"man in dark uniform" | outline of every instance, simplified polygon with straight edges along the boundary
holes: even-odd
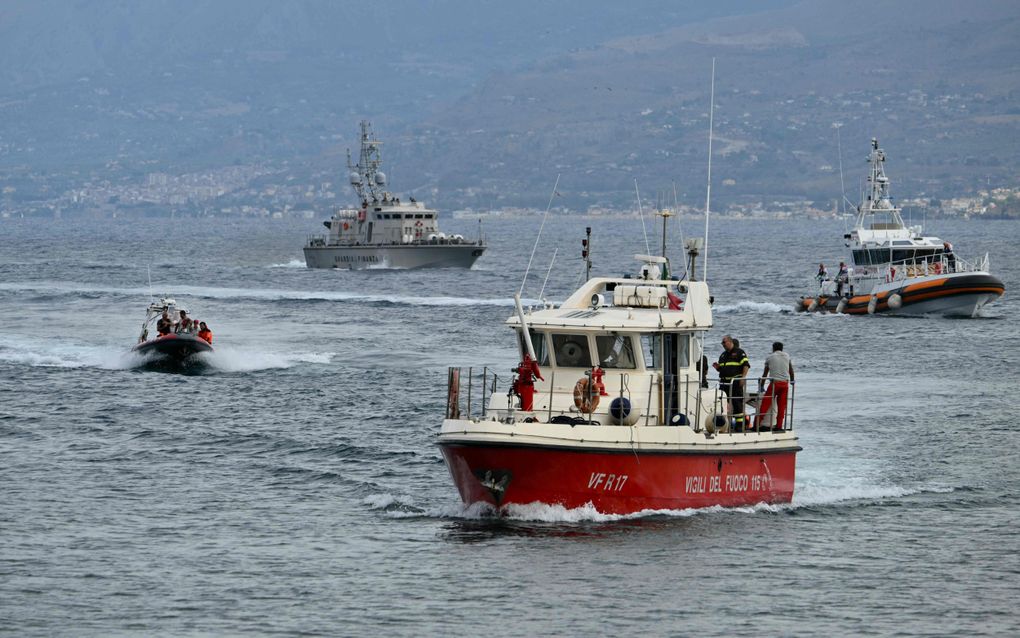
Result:
[[[720,378],[720,388],[728,397],[735,426],[735,431],[740,432],[744,430],[746,419],[744,412],[744,395],[745,379],[750,369],[749,361],[745,352],[739,348],[736,341],[729,335],[725,335],[722,340],[724,351],[720,356],[718,361],[712,365],[718,371]]]
[[[836,296],[842,298],[843,296],[844,287],[849,283],[849,271],[845,262],[840,262],[839,270],[836,279]]]
[[[943,253],[947,261],[947,270],[951,273],[956,271],[956,259],[953,251],[953,247],[951,243],[947,241],[943,241]]]

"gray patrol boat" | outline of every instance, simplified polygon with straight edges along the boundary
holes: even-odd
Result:
[[[475,241],[458,234],[444,234],[438,228],[438,212],[411,198],[406,202],[386,191],[386,176],[381,170],[380,142],[374,138],[369,121],[362,121],[359,163],[353,165],[349,149],[348,163],[351,183],[361,202],[360,209],[340,209],[324,224],[329,234],[311,237],[304,248],[306,267],[348,269],[381,268],[405,269],[438,267],[457,267],[470,268],[483,253],[486,247],[480,233]]]

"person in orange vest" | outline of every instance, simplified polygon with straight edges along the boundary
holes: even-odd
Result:
[[[198,338],[202,339],[211,345],[212,343],[213,335],[211,331],[207,326],[206,322],[203,321],[199,323],[199,330],[197,334]]]
[[[171,324],[169,320],[164,318],[161,318],[156,322],[157,338],[168,336],[171,332]]]

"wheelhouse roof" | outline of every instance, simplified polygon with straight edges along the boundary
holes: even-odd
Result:
[[[708,287],[705,282],[666,280],[648,280],[625,278],[593,278],[576,291],[558,307],[538,309],[528,312],[525,318],[530,328],[548,331],[555,328],[594,332],[615,331],[651,332],[659,331],[668,332],[680,330],[708,330],[714,325]],[[682,309],[676,310],[625,305],[621,306],[612,305],[613,293],[607,289],[607,285],[662,287],[683,298]],[[595,307],[590,302],[596,293],[604,296],[606,305]],[[507,319],[506,324],[514,328],[520,328],[520,320],[516,314]]]

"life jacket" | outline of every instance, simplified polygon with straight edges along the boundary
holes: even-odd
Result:
[[[204,340],[211,345],[213,336],[211,331],[207,329],[208,330],[201,330],[197,333],[197,337]]]

